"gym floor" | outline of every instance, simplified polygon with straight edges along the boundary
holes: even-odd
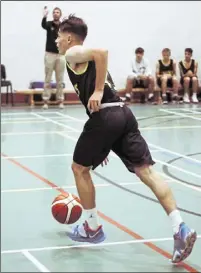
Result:
[[[97,205],[99,210],[100,220],[104,227],[107,237],[106,241],[100,245],[88,245],[72,242],[65,233],[70,227],[56,222],[51,215],[51,202],[60,192],[67,191],[77,194],[71,167],[73,150],[87,116],[82,106],[67,106],[63,111],[53,107],[46,111],[39,109],[2,109],[1,120],[1,162],[2,166],[1,183],[2,207],[1,211],[2,223],[2,251],[1,272],[8,272],[176,272],[201,272],[201,149],[201,107],[197,105],[178,105],[160,106],[136,105],[131,107],[137,118],[143,135],[147,141],[152,152],[153,157],[156,162],[155,167],[169,184],[173,191],[185,222],[191,227],[197,230],[198,238],[191,256],[183,263],[174,267],[169,260],[173,251],[172,228],[168,218],[152,193],[139,179],[127,171],[119,159],[112,152],[109,157],[109,166],[99,167],[91,174],[97,189]]]

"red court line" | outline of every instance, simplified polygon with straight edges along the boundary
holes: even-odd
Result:
[[[57,185],[47,179],[43,177],[39,174],[37,173],[13,159],[7,157],[9,156],[5,155],[7,154],[1,153],[1,156],[5,158],[14,164],[27,172],[35,177],[48,185],[53,188],[56,188],[56,190],[62,193],[66,193],[67,192],[62,189],[59,189]],[[124,232],[128,234],[135,239],[139,240],[143,240],[146,238],[144,238],[138,234],[128,228],[102,213],[103,212],[98,211],[99,216],[103,219],[119,229]],[[160,248],[151,242],[146,242],[142,244],[144,244],[156,252],[160,254],[166,258],[171,259],[172,257],[172,255],[168,252]],[[178,265],[186,269],[187,271],[192,272],[199,272],[194,268],[184,262],[182,262]]]

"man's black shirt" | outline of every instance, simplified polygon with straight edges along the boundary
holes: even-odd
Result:
[[[55,40],[56,40],[58,36],[59,26],[61,24],[55,24],[54,21],[47,21],[46,17],[43,17],[41,25],[47,32],[46,45],[46,52],[54,53],[58,53],[58,48],[57,48]]]

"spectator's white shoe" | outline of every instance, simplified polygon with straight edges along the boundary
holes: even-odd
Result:
[[[49,104],[45,103],[42,108],[45,110],[49,109],[48,108],[48,105]]]
[[[59,109],[64,109],[64,104],[62,103],[59,104]]]
[[[193,93],[192,98],[192,102],[194,103],[198,103],[197,94],[195,93]]]
[[[190,103],[189,95],[186,93],[185,92],[183,99],[184,103]]]
[[[151,92],[148,96],[148,99],[151,100],[154,96],[153,92],[152,94]]]

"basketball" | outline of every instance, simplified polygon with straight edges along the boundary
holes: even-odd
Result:
[[[56,197],[52,203],[52,208],[51,206],[53,216],[59,223],[64,224],[72,224],[78,221],[82,214],[82,207],[80,202],[78,198],[72,194],[68,193],[64,194],[64,193]]]

